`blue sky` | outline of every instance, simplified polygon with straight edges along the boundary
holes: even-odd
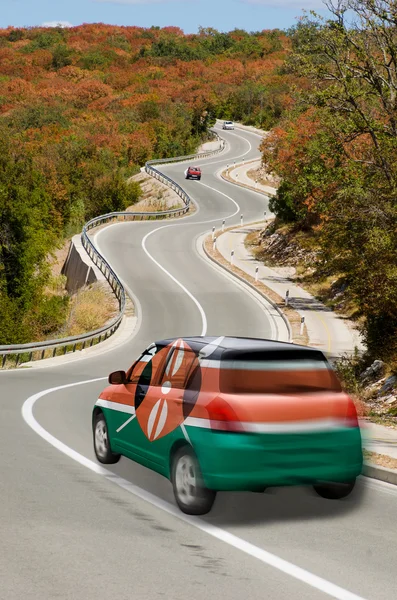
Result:
[[[296,23],[296,17],[302,14],[303,9],[313,9],[322,14],[326,14],[322,0],[0,0],[0,28],[11,26],[17,27],[32,26],[61,22],[75,26],[84,23],[100,22],[109,24],[142,26],[143,27],[158,26],[162,27],[171,25],[180,27],[187,33],[196,33],[199,26],[216,28],[221,31],[229,31],[237,27],[250,31],[278,28],[285,29]]]

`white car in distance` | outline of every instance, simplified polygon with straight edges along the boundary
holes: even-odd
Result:
[[[234,123],[231,121],[224,121],[223,124],[223,129],[226,130],[233,130],[234,128]]]

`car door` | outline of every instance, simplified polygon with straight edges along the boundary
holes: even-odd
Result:
[[[120,448],[123,453],[127,453],[131,458],[149,466],[147,463],[151,458],[149,441],[143,432],[137,419],[137,411],[144,400],[155,376],[157,368],[161,365],[169,351],[166,347],[160,345],[152,344],[145,351],[127,373],[128,383],[123,386],[118,386],[121,388],[118,393],[123,395],[125,404],[133,407],[132,413],[119,420],[117,428],[113,433],[112,437],[116,445]]]
[[[137,410],[137,420],[150,445],[144,444],[149,459],[167,469],[169,462],[169,452],[174,442],[180,439],[186,439],[182,426],[192,407],[192,397],[186,389],[187,382],[191,379],[192,373],[200,369],[198,357],[183,340],[177,340],[171,346],[164,361],[157,371],[156,377],[152,378],[152,383],[146,392],[145,398]]]

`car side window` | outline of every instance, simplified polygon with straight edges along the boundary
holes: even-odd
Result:
[[[161,350],[161,347],[158,348],[156,345],[151,345],[145,350],[131,368],[129,374],[129,383],[137,383],[142,377],[146,380],[148,377],[150,381],[152,370],[151,362],[154,355]]]
[[[198,361],[195,353],[190,350],[173,348],[166,360],[164,371],[159,383],[160,387],[167,383],[171,383],[171,387],[174,389],[185,389],[187,384],[192,378],[193,374],[199,367]]]

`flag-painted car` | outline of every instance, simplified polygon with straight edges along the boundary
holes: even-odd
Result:
[[[357,476],[361,473],[363,460],[360,428],[354,403],[342,390],[334,371],[321,351],[298,345],[259,339],[228,337],[190,337],[158,341],[149,346],[127,372],[117,371],[109,375],[110,386],[106,387],[95,404],[92,417],[94,448],[98,460],[105,464],[116,463],[123,455],[169,478],[173,484],[175,499],[181,510],[189,514],[205,514],[211,509],[217,491],[233,490],[262,491],[268,486],[312,485],[320,496],[335,499],[345,497],[352,491]]]

